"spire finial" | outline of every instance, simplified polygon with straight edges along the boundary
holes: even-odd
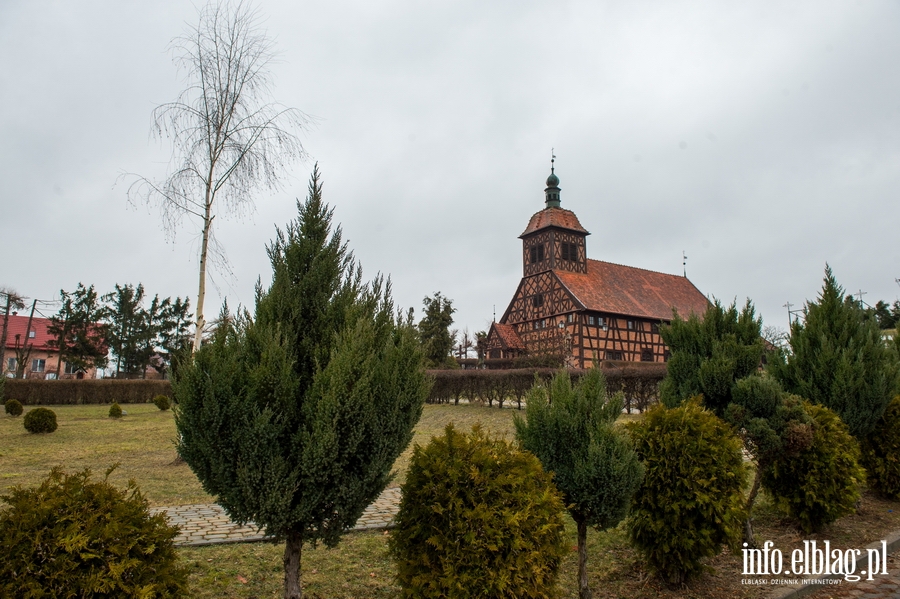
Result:
[[[554,166],[555,160],[555,153],[554,148],[551,148],[551,171],[552,175],[554,172],[555,164]]]

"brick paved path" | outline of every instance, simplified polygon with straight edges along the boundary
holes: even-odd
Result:
[[[213,504],[194,504],[171,507],[159,507],[150,509],[152,513],[164,512],[170,523],[180,527],[180,534],[175,540],[175,544],[181,546],[194,546],[224,543],[259,541],[266,537],[254,526],[241,526],[231,521],[220,506]],[[387,528],[391,526],[399,507],[400,495],[400,487],[393,487],[384,490],[377,500],[366,509],[352,530],[366,530]]]

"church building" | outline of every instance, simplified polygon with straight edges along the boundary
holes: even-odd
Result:
[[[665,362],[668,358],[668,351],[659,334],[659,324],[671,321],[674,310],[685,319],[692,313],[704,314],[710,302],[686,277],[661,273],[587,258],[586,238],[589,234],[572,211],[561,208],[559,180],[552,166],[545,191],[545,208],[533,215],[521,236],[523,244],[523,276],[509,305],[499,322],[494,322],[489,330],[485,346],[487,359],[543,355],[560,355],[567,367],[584,368],[602,360]]]

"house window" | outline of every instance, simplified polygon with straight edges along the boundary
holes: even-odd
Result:
[[[34,359],[32,362],[32,366],[31,371],[36,373],[40,373],[44,372],[45,368],[45,359]]]
[[[530,263],[534,264],[535,263],[542,262],[544,259],[544,248],[543,244],[539,245],[533,246],[530,249]]]
[[[543,294],[539,293],[534,296],[533,295],[532,302],[534,307],[540,307],[544,304],[544,299]]]
[[[595,316],[591,315],[589,315],[588,318],[588,324],[592,326],[593,326],[596,324],[596,320]]]
[[[16,358],[11,357],[7,359],[7,371],[11,372],[15,372],[17,367],[17,363]]]
[[[36,331],[34,330],[30,330],[29,333],[28,337],[31,339],[35,338],[36,334]]]
[[[653,350],[649,348],[644,348],[641,352],[641,362],[653,362]]]
[[[617,351],[607,350],[605,353],[605,360],[616,360],[620,361],[623,360],[623,351]]]
[[[75,374],[78,370],[77,366],[73,365],[72,363],[66,362],[65,365],[65,374]]]

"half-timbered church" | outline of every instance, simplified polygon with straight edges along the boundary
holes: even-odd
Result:
[[[552,167],[545,191],[545,208],[533,215],[521,236],[523,244],[523,277],[508,307],[499,322],[492,323],[485,344],[487,358],[514,358],[526,355],[561,355],[566,366],[578,368],[590,367],[595,361],[612,360],[655,362],[668,361],[668,351],[659,334],[659,324],[671,321],[674,309],[681,316],[705,313],[710,302],[687,278],[587,258],[586,238],[589,234],[574,213],[561,207],[559,180]]]

